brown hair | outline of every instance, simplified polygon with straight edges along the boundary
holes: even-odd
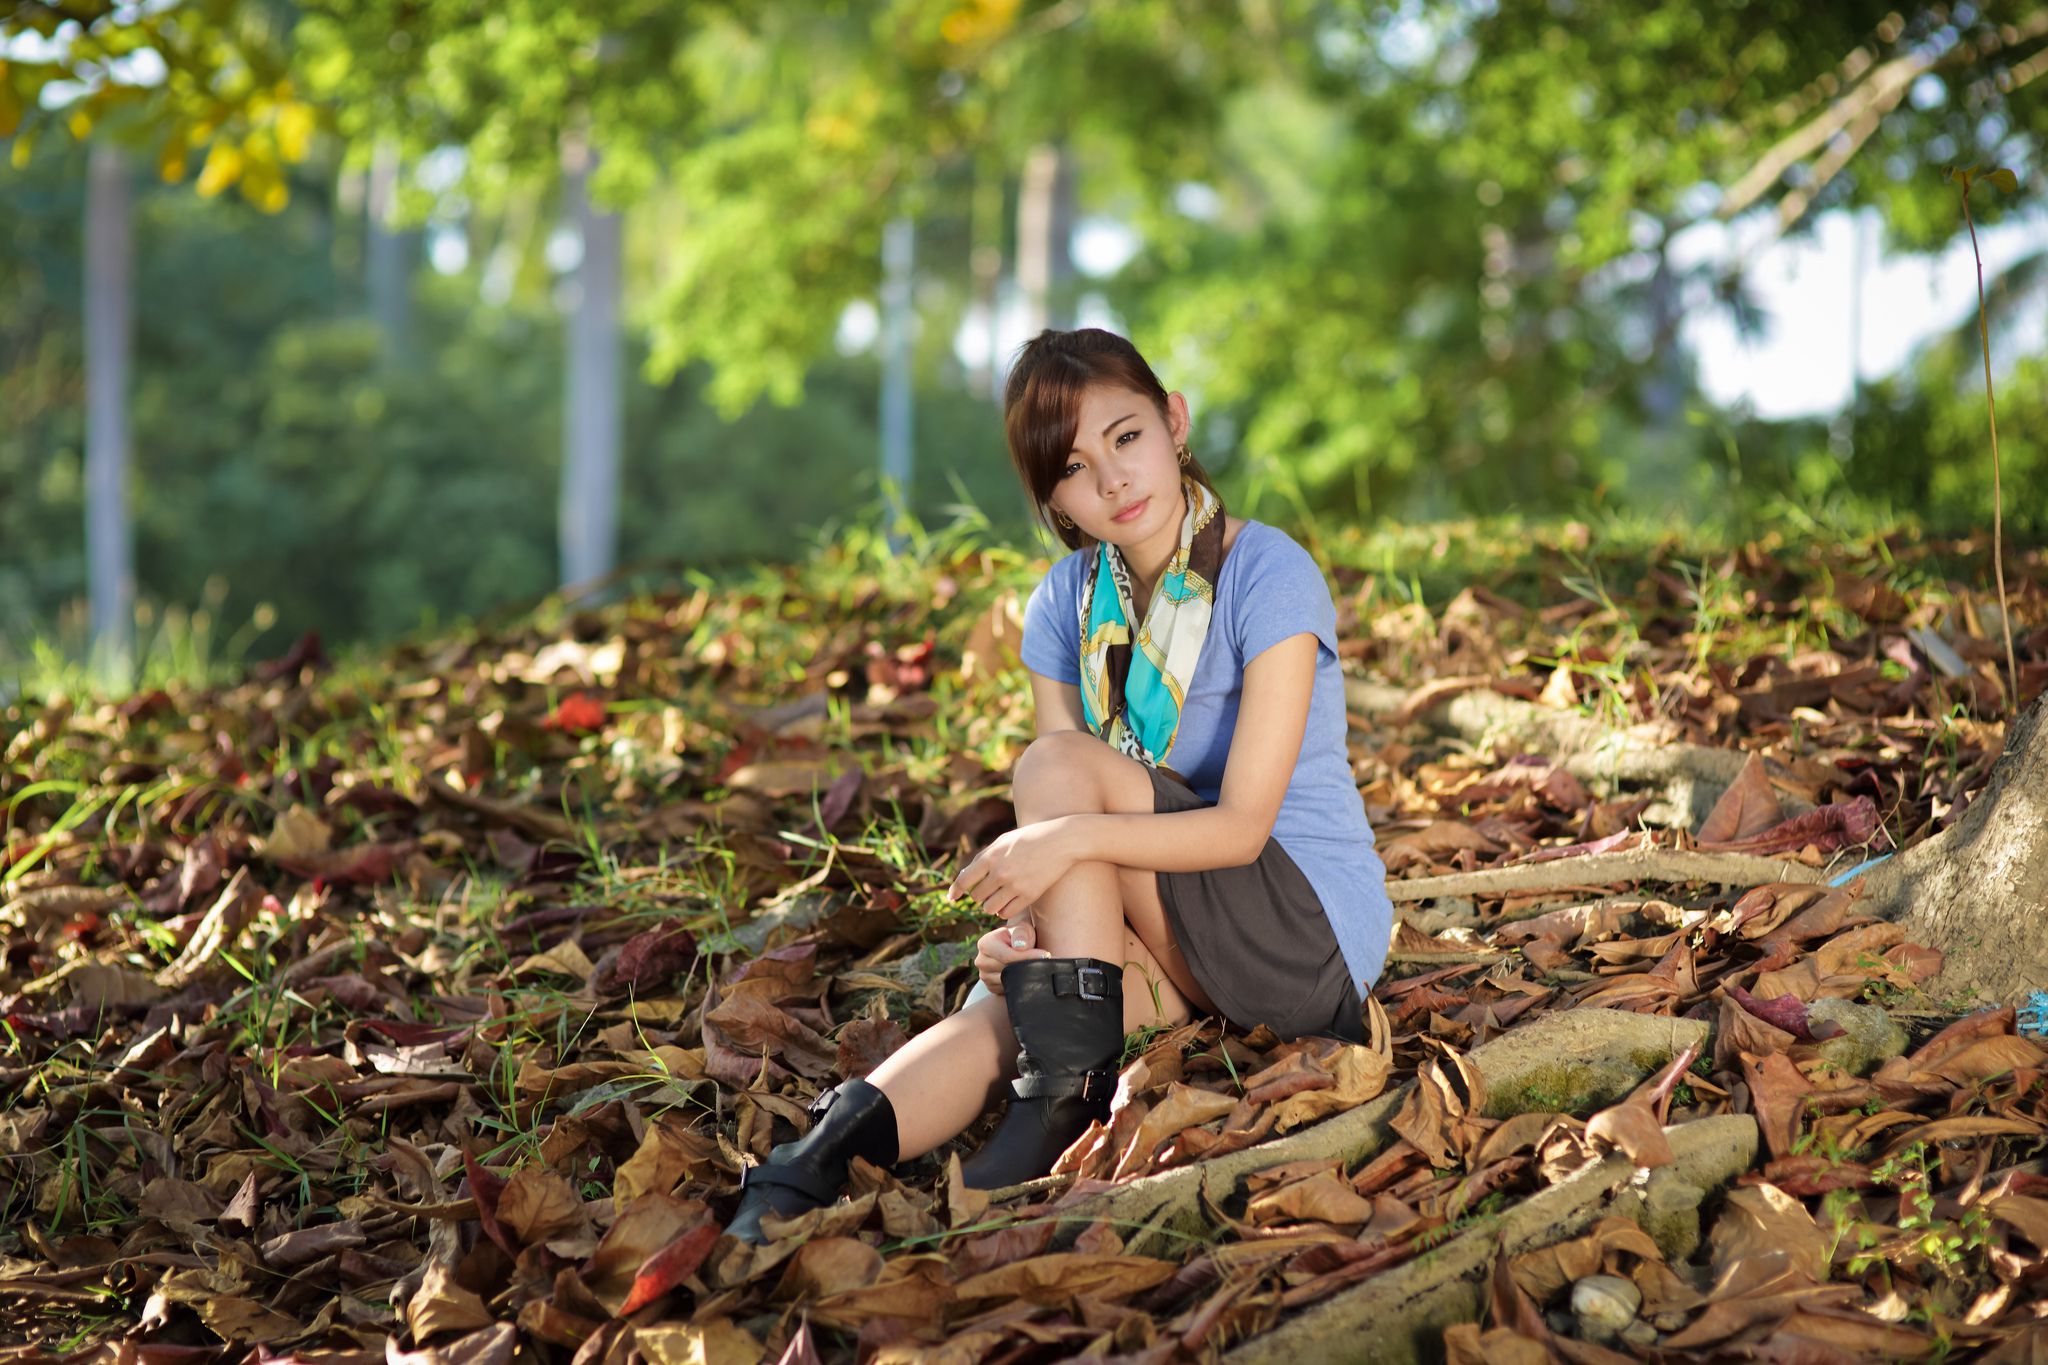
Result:
[[[1013,360],[1004,393],[1004,424],[1009,453],[1040,520],[1066,548],[1077,549],[1097,542],[1077,527],[1060,526],[1053,517],[1048,503],[1068,463],[1078,426],[1081,396],[1090,385],[1107,384],[1128,389],[1151,399],[1165,422],[1168,393],[1131,341],[1098,327],[1063,331],[1046,329],[1022,346]],[[1209,475],[1192,455],[1182,471],[1222,501]]]

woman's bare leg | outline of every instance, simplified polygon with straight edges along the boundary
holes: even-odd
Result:
[[[1186,1021],[1196,1007],[1212,1008],[1190,981],[1176,980],[1187,972],[1176,951],[1163,963],[1125,912],[1125,896],[1136,896],[1135,924],[1164,934],[1155,876],[1093,860],[1075,865],[1031,907],[1039,947],[1059,957],[1089,956],[1124,966],[1124,1031]],[[866,1078],[888,1095],[897,1114],[900,1159],[910,1160],[950,1140],[1001,1099],[1004,1085],[1014,1075],[1017,1046],[1002,996],[977,1000],[920,1033]],[[1140,766],[1091,736],[1060,732],[1058,744],[1034,743],[1035,762],[1020,762],[1013,794],[1022,825],[1081,811],[1151,811],[1151,782]]]
[[[865,1078],[888,1095],[897,1116],[900,1161],[921,1156],[963,1131],[997,1101],[1001,1083],[1014,1073],[1014,1055],[1018,1048],[1002,996],[992,996],[972,1003],[921,1031]]]

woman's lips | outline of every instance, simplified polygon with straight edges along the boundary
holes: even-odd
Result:
[[[1142,512],[1149,502],[1149,497],[1111,518],[1114,522],[1125,523],[1133,520]]]

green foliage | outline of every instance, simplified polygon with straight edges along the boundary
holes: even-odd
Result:
[[[143,643],[160,615],[181,628],[166,640],[206,668],[281,652],[296,632],[317,627],[330,644],[389,638],[540,597],[556,585],[555,502],[560,478],[561,322],[550,310],[474,306],[475,276],[444,278],[422,270],[415,282],[416,365],[390,367],[375,327],[353,313],[356,289],[332,259],[326,186],[311,181],[278,218],[161,189],[140,197],[133,481]],[[755,559],[797,560],[817,537],[875,517],[875,369],[863,359],[821,368],[801,409],[756,404],[728,424],[702,396],[701,368],[660,387],[628,384],[619,544],[627,573],[730,572]],[[40,158],[0,202],[0,231],[22,248],[1,264],[0,343],[25,361],[0,373],[11,422],[0,423],[0,539],[0,665],[18,669],[35,636],[52,635],[74,656],[83,657],[84,518],[78,151],[60,149]],[[987,402],[948,388],[920,394],[915,512],[930,518],[961,502],[1009,535],[1023,532],[1024,510]]]
[[[1798,231],[1822,209],[1877,205],[1894,247],[1936,248],[1961,231],[1942,165],[2024,163],[2048,129],[2048,109],[2018,92],[2043,35],[1995,10],[1641,0],[1497,5],[1136,0],[1115,6],[946,0],[792,6],[494,5],[331,0],[295,7],[224,0],[159,7],[85,6],[60,42],[0,61],[0,137],[21,120],[0,221],[18,250],[1,263],[1,530],[0,641],[21,640],[83,597],[77,137],[114,136],[151,147],[159,172],[240,188],[250,204],[159,191],[141,201],[135,507],[144,601],[205,604],[189,638],[262,653],[309,626],[333,640],[378,637],[531,599],[554,581],[561,330],[542,248],[557,217],[564,140],[597,147],[592,196],[626,211],[631,359],[619,544],[627,576],[784,558],[874,506],[874,361],[832,347],[843,306],[874,295],[882,226],[901,214],[917,221],[918,509],[970,503],[998,531],[1025,526],[993,411],[950,352],[983,288],[966,266],[980,252],[1015,265],[1016,174],[1034,145],[1064,145],[1079,168],[1077,208],[1130,221],[1143,247],[1115,278],[1067,284],[1096,291],[1196,410],[1195,444],[1235,512],[1287,524],[1323,555],[1349,526],[1396,532],[1403,519],[1683,511],[1719,536],[1791,519],[1817,530],[1919,517],[1945,530],[1988,520],[1988,452],[1965,344],[1932,345],[1909,373],[1864,388],[1846,459],[1817,424],[1745,422],[1700,408],[1675,332],[1684,308],[1710,296],[1743,314],[1742,279],[1680,272],[1667,248],[1683,227],[1751,203]],[[417,283],[415,364],[394,370],[359,315],[360,226],[329,188],[387,139],[409,159],[455,150],[460,175],[440,190],[406,181],[404,215],[463,227],[479,264]],[[2004,380],[2007,481],[2029,490],[2047,473],[2048,368],[2035,356]],[[110,59],[166,41],[179,24],[163,90],[124,85]],[[1990,287],[1994,317],[2038,299],[2039,257]],[[2037,175],[1982,205],[1986,222],[2039,205]],[[2015,539],[2048,534],[2039,498],[2008,498]],[[1627,660],[1580,660],[1610,672],[1600,703],[1623,706]],[[60,77],[93,90],[65,111],[35,102]],[[60,12],[32,7],[5,24],[48,38]],[[1727,607],[1699,601],[1703,640]],[[1874,128],[1842,117],[1874,99]]]

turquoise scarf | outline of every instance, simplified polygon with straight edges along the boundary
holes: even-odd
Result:
[[[1224,521],[1219,501],[1205,486],[1183,474],[1184,509],[1178,545],[1151,597],[1133,647],[1129,622],[1135,613],[1129,571],[1119,547],[1100,541],[1080,597],[1080,689],[1086,725],[1109,745],[1149,766],[1159,766],[1171,751],[1185,698],[1212,619],[1216,578],[1223,556]]]

